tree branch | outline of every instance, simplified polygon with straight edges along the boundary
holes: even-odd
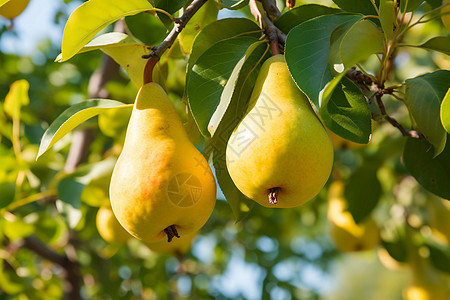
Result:
[[[371,89],[366,85],[372,85],[377,91],[375,95],[376,103],[380,110],[381,114],[390,124],[399,129],[403,136],[406,136],[426,140],[425,136],[421,132],[414,130],[409,130],[405,128],[396,120],[388,115],[386,109],[382,100],[382,96],[386,94],[392,94],[394,90],[393,88],[385,88],[379,87],[377,83],[373,82],[371,78],[360,71],[355,69],[351,69],[346,73],[346,77],[347,77],[357,84],[357,85],[363,93]]]
[[[23,239],[23,247],[27,248],[37,254],[43,258],[52,262],[58,265],[64,269],[64,273],[65,285],[64,287],[65,295],[64,299],[75,300],[81,299],[80,292],[80,270],[79,265],[77,261],[67,255],[59,254],[47,247],[46,245],[36,238],[32,237],[27,237]]]
[[[185,10],[184,14],[181,17],[177,18],[173,28],[170,33],[169,33],[161,44],[153,48],[151,53],[147,55],[141,56],[147,59],[152,58],[158,61],[164,52],[173,45],[178,35],[184,28],[189,21],[193,16],[208,0],[194,0]]]

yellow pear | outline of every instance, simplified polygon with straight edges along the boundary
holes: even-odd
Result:
[[[173,238],[198,231],[205,223],[211,214],[216,200],[216,185],[214,177],[208,164],[204,157],[193,145],[189,140],[180,118],[167,95],[159,84],[151,82],[141,87],[136,99],[128,126],[123,149],[114,168],[110,186],[110,199],[114,213],[124,228],[134,236],[146,242],[154,243],[164,239],[169,241]]]
[[[333,148],[327,132],[313,110],[310,103],[304,94],[298,89],[289,72],[283,55],[275,55],[264,62],[259,74],[252,93],[247,114],[236,128],[229,139],[226,151],[227,168],[234,183],[243,194],[260,204],[267,207],[294,207],[302,204],[316,196],[323,187],[329,177],[333,162]]]
[[[197,232],[193,232],[182,236],[169,242],[165,239],[159,241],[154,243],[146,243],[147,247],[151,250],[158,253],[174,254],[175,255],[180,256],[188,252],[191,247],[192,241],[197,234]]]
[[[328,207],[328,214],[327,212],[330,234],[338,249],[343,252],[350,252],[368,250],[373,248],[379,244],[379,229],[372,217],[367,217],[364,221],[357,224],[354,220],[350,212],[346,211],[346,202],[343,197],[344,185],[343,181],[335,181],[329,186]]]
[[[110,206],[104,206],[99,208],[96,217],[96,223],[97,229],[100,235],[106,242],[114,244],[122,244],[127,242],[132,236],[120,225],[115,216]]]
[[[20,15],[25,9],[27,7],[30,0],[10,0],[10,1],[6,3],[0,7],[0,15],[8,19],[13,19]]]

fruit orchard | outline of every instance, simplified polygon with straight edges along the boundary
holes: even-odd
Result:
[[[61,28],[61,44],[43,43],[29,55],[4,52],[0,42],[0,260],[0,299],[327,299],[449,300],[450,292],[450,141],[450,2],[446,0],[286,0],[183,0],[75,1],[55,1],[53,22]],[[0,0],[0,40],[11,35],[21,36],[16,26],[35,0]]]

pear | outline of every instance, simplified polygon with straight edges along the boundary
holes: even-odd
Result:
[[[120,224],[115,217],[111,207],[107,206],[103,206],[99,208],[96,217],[96,223],[97,229],[101,237],[107,242],[113,244],[123,244],[127,242],[132,237]]]
[[[335,243],[336,247],[343,252],[351,252],[368,250],[372,249],[379,244],[380,240],[379,233],[379,229],[376,223],[370,215],[363,221],[357,224],[354,220],[350,212],[346,211],[346,201],[343,197],[344,185],[343,181],[335,181],[329,186],[328,207],[328,211],[327,215],[329,223],[330,234]]]
[[[110,185],[110,199],[114,213],[121,224],[128,232],[137,238],[149,243],[155,243],[165,239],[170,242],[173,238],[196,232],[205,224],[212,212],[216,199],[216,185],[214,177],[206,160],[190,141],[179,116],[167,95],[160,85],[150,82],[141,87],[136,99],[128,126],[123,149],[114,168]]]
[[[309,101],[303,93],[298,89],[289,72],[283,55],[275,55],[265,61],[262,66],[249,101],[249,108],[247,113],[231,135],[227,145],[226,154],[227,167],[230,175],[237,188],[245,195],[263,206],[284,208],[298,206],[315,197],[325,184],[331,172],[333,161],[333,148],[329,137],[323,125],[313,110]]]

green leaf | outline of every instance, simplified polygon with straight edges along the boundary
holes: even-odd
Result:
[[[387,39],[391,39],[393,32],[394,24],[396,20],[396,16],[394,3],[393,0],[380,0],[379,13],[381,26]]]
[[[365,14],[366,15],[377,15],[376,9],[374,7],[372,3],[372,0],[333,0],[334,3],[338,5],[341,9],[348,12]],[[375,4],[378,8],[379,4],[379,0],[375,0]]]
[[[320,110],[320,116],[326,126],[333,132],[346,139],[359,143],[368,143],[372,131],[371,128],[371,118],[370,111],[367,104],[366,99],[357,86],[350,80],[344,77],[339,86],[339,88],[335,89],[331,98],[327,103],[326,106],[322,106]]]
[[[418,8],[424,1],[425,0],[407,0],[409,1],[403,0],[405,1],[400,1],[400,8],[403,13],[405,10],[405,6],[407,2],[406,12],[411,12]]]
[[[126,105],[118,101],[103,99],[93,99],[95,100],[90,100],[79,103],[67,109],[52,122],[45,132],[42,138],[37,157],[36,159],[51,147],[59,140],[76,127],[88,119],[101,113],[110,108],[123,107],[127,107],[130,105]]]
[[[325,86],[332,78],[328,62],[328,58],[330,51],[330,38],[333,31],[340,25],[347,23],[355,23],[361,18],[360,16],[346,15],[331,15],[327,16],[321,16],[305,22],[292,29],[287,36],[286,42],[285,55],[288,68],[296,83],[299,87],[309,98],[318,111],[319,105],[319,95]]]
[[[405,99],[409,110],[418,128],[435,148],[435,155],[441,153],[446,143],[446,133],[440,121],[440,107],[446,93],[450,86],[450,71],[446,70],[439,70],[435,72],[430,73],[414,78],[406,80],[406,95]]]
[[[342,11],[338,9],[316,4],[304,4],[306,5],[301,5],[290,10],[283,14],[274,24],[283,32],[288,33],[291,29],[300,24],[313,18],[324,15],[329,15],[336,14],[342,12]]]
[[[437,51],[443,53],[447,55],[450,55],[450,38],[442,36],[438,36],[438,37],[431,38],[431,39],[420,45],[417,46],[407,45],[404,46],[408,46],[420,48]]]
[[[223,7],[228,9],[235,10],[242,8],[248,4],[249,0],[218,0],[218,1]]]
[[[181,32],[178,36],[179,41],[183,52],[187,54],[191,53],[195,37],[205,26],[213,22],[217,19],[218,9],[217,5],[212,1],[207,1],[194,15],[189,21],[186,26]]]
[[[208,25],[196,36],[188,62],[188,72],[190,72],[193,65],[204,52],[218,42],[231,38],[241,36],[247,36],[255,38],[259,38],[261,35],[261,30],[256,23],[253,22],[246,18],[228,18],[224,19],[218,20]]]
[[[97,37],[83,47],[79,52],[80,53],[95,50],[100,50],[109,56],[127,72],[130,79],[138,88],[142,86],[143,82],[143,73],[147,60],[142,58],[142,56],[151,53],[151,47],[137,42],[132,38],[124,33],[116,32],[110,32]],[[62,54],[60,54],[55,61],[61,61]]]
[[[450,181],[450,146],[445,147],[442,153],[435,157],[431,144],[426,141],[412,138],[408,138],[403,153],[403,162],[406,168],[413,177],[427,190],[443,198],[450,200],[450,185],[448,184]]]
[[[374,163],[367,163],[353,172],[347,182],[345,187],[344,196],[348,204],[348,210],[352,215],[356,223],[359,223],[369,216],[378,203],[382,192],[381,185],[377,177],[378,164]]]
[[[226,162],[226,149],[228,141],[233,131],[244,116],[247,110],[248,102],[262,62],[267,54],[268,49],[266,43],[258,42],[250,46],[246,54],[242,66],[239,70],[239,74],[234,86],[234,90],[227,106],[228,107],[219,124],[212,139],[208,145],[206,151],[213,152],[213,161],[218,182],[233,212],[236,221],[242,220],[249,212],[254,203],[241,193],[232,180],[228,172]]]
[[[445,130],[449,133],[450,133],[450,87],[445,95],[443,100],[441,104],[440,115],[441,122]]]
[[[12,118],[16,119],[20,119],[21,107],[29,104],[29,95],[28,97],[29,83],[24,79],[15,81],[11,84],[10,89],[5,99],[4,104],[4,111]]]
[[[193,66],[192,71],[187,74],[187,82],[186,86],[190,109],[200,131],[204,136],[208,137],[209,133],[207,129],[209,121],[216,108],[220,101],[220,97],[224,87],[238,61],[245,53],[250,45],[258,40],[256,38],[244,37],[238,37],[221,41],[217,43],[202,54]]]
[[[152,9],[152,7],[147,0],[139,0],[117,1],[112,5],[111,1],[107,0],[90,0],[80,5],[70,16],[64,29],[62,44],[62,54],[61,61],[65,61],[71,58],[101,30],[108,25],[123,17]]]
[[[155,1],[151,1],[152,5],[157,8],[164,10],[170,14],[172,14],[172,15],[179,10],[186,4],[186,0],[153,0]],[[168,29],[170,29],[173,25],[173,23],[168,16],[160,12],[157,12],[158,17],[159,17],[166,27]]]
[[[342,39],[340,47],[340,54],[342,62],[345,67],[351,67],[356,64],[365,60],[371,55],[375,53],[381,53],[383,50],[383,44],[384,42],[383,33],[379,31],[375,24],[368,20],[364,19],[355,23],[346,33]]]
[[[382,244],[392,258],[399,262],[406,263],[408,262],[408,249],[406,245],[406,242],[404,237],[399,238],[401,239],[395,241],[395,242],[382,241]]]
[[[13,295],[21,293],[25,288],[25,284],[24,280],[17,275],[16,272],[12,271],[7,271],[7,268],[1,268],[0,271],[0,289],[6,293],[10,295]],[[0,263],[3,267],[5,265],[3,259],[0,259]]]
[[[144,12],[134,15],[125,17],[125,21],[127,28],[133,36],[146,45],[155,46],[161,43],[164,39],[166,35],[166,28],[159,19],[155,16]]]
[[[430,260],[432,264],[436,269],[441,271],[443,272],[450,273],[450,247],[448,246],[444,247],[436,244],[428,243],[427,242],[427,246],[430,252]]]

